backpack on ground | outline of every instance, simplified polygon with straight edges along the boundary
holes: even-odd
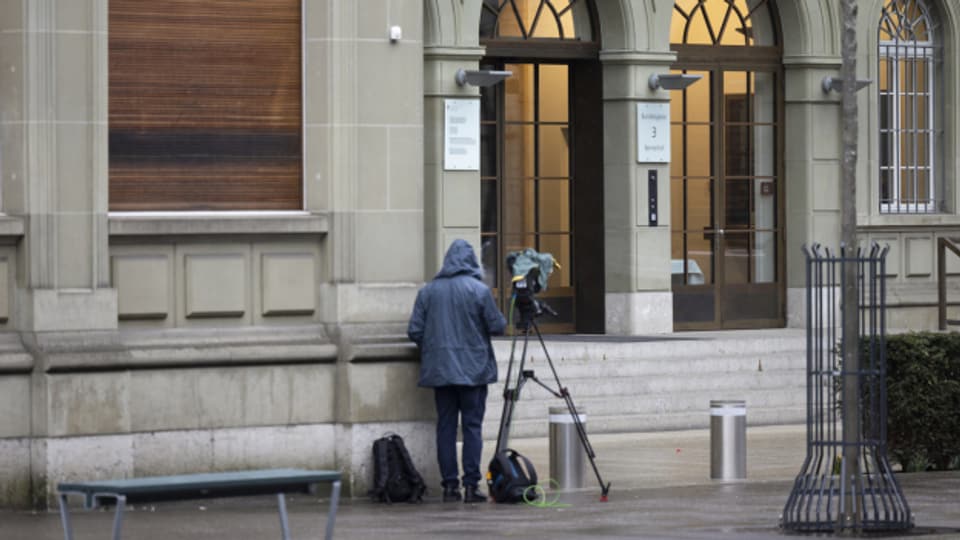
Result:
[[[413,463],[401,436],[394,434],[390,434],[376,440],[373,444],[374,482],[369,494],[375,500],[381,502],[421,502],[426,489],[423,479]]]
[[[487,478],[488,490],[495,503],[516,503],[525,501],[532,501],[537,499],[537,491],[530,486],[536,486],[538,481],[536,471],[530,460],[513,450],[508,448],[496,453],[490,463]]]

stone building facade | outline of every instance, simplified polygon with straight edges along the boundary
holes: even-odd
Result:
[[[462,237],[476,246],[500,301],[506,303],[501,259],[507,251],[526,245],[554,253],[565,263],[550,294],[563,315],[552,331],[637,335],[696,329],[802,326],[804,274],[802,244],[836,244],[839,236],[840,98],[823,79],[840,76],[840,6],[831,0],[498,0],[264,0],[264,14],[233,0],[161,0],[24,0],[0,2],[0,411],[0,504],[26,506],[44,501],[56,480],[285,465],[342,469],[356,494],[368,483],[370,442],[386,431],[402,431],[425,460],[432,454],[432,396],[416,388],[417,354],[404,335],[415,292],[438,269],[447,244]],[[859,2],[859,76],[874,82],[858,94],[861,115],[857,218],[862,241],[889,244],[890,327],[920,329],[935,326],[936,240],[960,234],[957,143],[960,4],[943,0],[871,0]],[[457,83],[457,70],[511,71],[512,77],[488,87]],[[450,132],[449,106],[467,106],[466,125],[479,136],[463,142]],[[668,90],[668,74],[701,75],[687,90]],[[450,149],[462,142],[476,158],[458,162]],[[165,31],[188,23],[193,31],[171,40]]]

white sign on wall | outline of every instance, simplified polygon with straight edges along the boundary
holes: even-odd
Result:
[[[474,171],[479,170],[480,158],[480,104],[478,99],[445,99],[444,170],[465,170]]]
[[[669,163],[671,150],[670,145],[670,111],[668,102],[660,102],[654,103],[645,102],[637,104],[637,161],[643,163]]]

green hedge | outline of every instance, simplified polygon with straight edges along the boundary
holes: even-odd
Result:
[[[960,333],[912,333],[887,336],[888,451],[890,457],[900,463],[904,471],[943,470],[960,468]]]

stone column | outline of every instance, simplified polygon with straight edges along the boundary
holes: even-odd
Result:
[[[432,464],[432,392],[417,388],[418,366],[414,345],[404,335],[417,290],[424,274],[423,117],[423,5],[382,0],[308,3],[306,33],[307,72],[305,97],[307,152],[305,157],[307,209],[329,213],[331,226],[321,248],[323,264],[320,292],[321,320],[338,346],[335,388],[336,462],[346,473],[346,492],[362,496],[372,479],[371,448],[373,440],[389,431],[401,433],[418,463]],[[402,39],[392,43],[387,32],[393,24],[402,28]]]
[[[20,21],[21,40],[23,65],[4,70],[23,87],[22,95],[13,96],[19,102],[15,111],[22,121],[18,130],[4,133],[4,141],[18,146],[23,163],[4,163],[4,212],[24,217],[25,231],[20,268],[22,278],[17,301],[17,326],[24,332],[51,332],[117,329],[117,299],[109,280],[107,214],[108,195],[107,78],[107,0],[80,0],[68,11],[52,0],[8,4],[3,21],[12,25]]]
[[[107,222],[108,188],[108,95],[107,0],[78,0],[67,6],[54,0],[32,0],[28,2],[5,2],[0,9],[2,44],[0,87],[3,117],[1,166],[3,223],[14,221],[22,224],[17,236],[22,240],[14,247],[8,226],[0,234],[4,236],[0,277],[4,311],[3,322],[9,336],[0,359],[5,410],[17,419],[0,421],[0,471],[19,471],[12,476],[0,473],[0,484],[5,487],[0,504],[43,504],[47,477],[57,470],[61,436],[117,427],[125,415],[110,398],[111,388],[86,386],[69,369],[74,361],[83,356],[96,358],[117,339],[117,295],[110,283]],[[82,426],[69,420],[69,413],[83,396],[102,398],[98,415]]]
[[[832,249],[839,248],[840,230],[840,95],[836,93],[824,94],[820,85],[824,76],[837,76],[841,60],[837,57],[805,57],[785,57],[785,139],[784,168],[786,249],[787,327],[805,328],[806,292],[805,258],[801,248],[818,242]]]
[[[476,69],[485,50],[477,47],[435,47],[427,48],[424,52],[425,87],[424,92],[425,110],[424,117],[425,145],[424,182],[425,261],[423,280],[429,280],[439,270],[447,247],[457,238],[466,240],[480,253],[480,171],[444,171],[444,142],[445,100],[449,98],[479,100],[479,88],[472,86],[459,86],[454,79],[457,69]]]
[[[676,55],[670,52],[605,52],[600,54],[604,73],[604,184],[606,295],[606,329],[608,334],[633,335],[672,332],[673,321],[671,284],[670,187],[668,163],[638,163],[636,104],[643,102],[669,102],[670,95],[665,91],[651,91],[647,82],[650,74],[667,72]],[[648,226],[648,173],[652,170],[658,174],[657,189],[659,202],[657,226]]]

